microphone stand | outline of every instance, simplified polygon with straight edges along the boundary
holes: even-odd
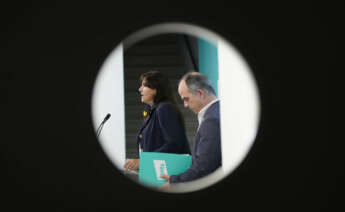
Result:
[[[97,131],[97,138],[98,138],[102,129],[104,125],[104,122],[102,122],[98,128]]]
[[[111,116],[109,112],[101,123],[96,132],[97,134],[97,138],[98,138],[102,130],[105,123],[110,117]]]

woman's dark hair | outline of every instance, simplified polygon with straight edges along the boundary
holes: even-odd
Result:
[[[184,120],[181,111],[179,110],[177,100],[175,94],[172,89],[169,79],[160,72],[158,71],[151,71],[141,74],[140,78],[140,82],[144,82],[144,86],[146,86],[152,89],[156,89],[156,95],[154,98],[154,105],[156,105],[160,103],[171,103],[174,107],[180,116],[183,123],[184,125]]]
[[[162,74],[161,72],[157,71],[151,71],[144,73],[140,76],[140,80],[141,82],[145,81],[143,85],[152,89],[156,89],[156,95],[154,98],[154,104],[158,104],[164,102],[168,102],[177,105],[177,101],[171,86],[169,79]]]

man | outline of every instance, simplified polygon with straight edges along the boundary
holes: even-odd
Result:
[[[192,110],[198,117],[199,126],[195,138],[192,157],[192,164],[187,171],[179,175],[174,175],[170,176],[166,175],[162,177],[169,181],[161,187],[164,188],[168,188],[170,184],[186,182],[198,179],[211,173],[221,166],[222,163],[221,152],[220,123],[219,106],[219,102],[207,76],[197,72],[190,72],[183,76],[179,83],[178,92],[184,102],[184,106]]]

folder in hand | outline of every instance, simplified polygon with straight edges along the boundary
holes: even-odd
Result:
[[[145,185],[154,187],[158,187],[163,185],[168,181],[160,177],[163,175],[178,175],[184,172],[189,168],[192,163],[192,156],[187,154],[173,154],[169,153],[147,152],[143,152],[140,154],[139,175],[139,181]]]

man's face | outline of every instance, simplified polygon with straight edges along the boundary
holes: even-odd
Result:
[[[184,103],[184,107],[186,107],[193,111],[196,114],[198,114],[201,109],[202,104],[202,100],[200,95],[196,94],[194,94],[191,92],[189,90],[184,80],[182,81],[181,81],[178,88],[178,92],[181,97],[181,98]]]

